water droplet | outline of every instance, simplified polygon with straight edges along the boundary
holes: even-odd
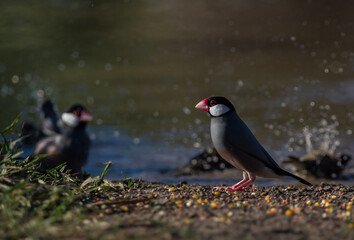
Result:
[[[11,83],[17,84],[19,81],[19,76],[18,75],[14,75],[11,80],[13,82]]]
[[[105,70],[107,71],[111,71],[112,69],[112,65],[108,63],[108,64],[105,65]]]
[[[194,142],[193,145],[193,147],[198,148],[200,148],[201,144],[198,142]]]
[[[183,112],[187,115],[191,114],[191,110],[187,107],[184,107],[183,110]]]
[[[138,144],[140,143],[140,138],[137,138],[137,137],[133,139],[133,143],[137,145]]]
[[[83,68],[85,65],[85,61],[83,60],[79,60],[78,63],[78,67]]]
[[[1,88],[1,95],[4,97],[8,95],[12,95],[14,91],[13,89],[5,84],[3,84]]]
[[[39,98],[43,98],[44,96],[44,90],[40,89],[38,90],[37,91],[37,95]]]
[[[66,68],[65,64],[62,63],[58,65],[58,70],[60,71],[64,71]]]
[[[75,50],[72,54],[72,58],[74,58],[74,59],[79,57],[79,53],[76,51]]]

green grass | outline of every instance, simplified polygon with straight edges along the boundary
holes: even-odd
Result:
[[[92,209],[87,208],[85,205],[93,200],[96,195],[107,195],[112,191],[117,192],[133,185],[138,186],[130,179],[124,179],[123,181],[115,183],[104,179],[112,163],[108,162],[101,175],[96,177],[88,177],[84,182],[76,176],[71,174],[61,165],[55,168],[42,172],[38,171],[35,162],[46,156],[27,156],[23,157],[22,147],[20,138],[11,139],[18,134],[14,129],[19,120],[19,115],[12,123],[1,131],[0,152],[0,234],[6,239],[26,238],[29,236],[35,239],[59,235],[65,237],[65,235],[72,236],[77,234],[75,228],[81,224],[91,213]],[[9,134],[12,138],[7,137]]]

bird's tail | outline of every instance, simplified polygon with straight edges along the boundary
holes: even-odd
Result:
[[[299,182],[304,184],[308,186],[312,186],[312,184],[305,180],[295,175],[280,168],[279,170],[278,168],[278,174],[285,176],[288,176],[293,178],[299,181]]]

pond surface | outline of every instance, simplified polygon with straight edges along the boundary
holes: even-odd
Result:
[[[93,144],[87,170],[93,174],[99,174],[103,168],[103,163],[112,159],[114,163],[108,177],[116,180],[124,176],[141,177],[147,180],[177,182],[169,173],[188,162],[189,158],[211,144],[209,133],[209,118],[205,113],[193,109],[196,103],[210,95],[224,95],[233,102],[238,112],[268,151],[280,161],[290,154],[299,155],[305,152],[304,127],[311,129],[315,144],[319,145],[326,137],[327,132],[331,143],[339,141],[338,150],[353,154],[354,90],[354,6],[351,1],[210,1],[188,1],[182,0],[160,1],[92,1],[59,0],[43,1],[2,0],[0,7],[0,127],[8,124],[18,113],[22,112],[22,120],[38,121],[37,110],[44,99],[50,98],[57,104],[59,112],[65,110],[71,103],[80,102],[88,107],[95,119],[88,129],[93,140]]]

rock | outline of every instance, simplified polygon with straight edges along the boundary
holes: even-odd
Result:
[[[208,148],[203,150],[203,152],[191,158],[187,164],[184,168],[183,172],[182,172],[176,175],[189,175],[196,174],[202,172],[206,172],[218,170],[224,170],[228,168],[234,168],[232,165],[227,162],[219,155],[215,149],[216,148]]]
[[[288,160],[284,161],[284,163],[292,165],[297,173],[301,175],[308,176],[312,176],[318,178],[337,179],[341,177],[341,174],[352,157],[348,154],[339,153],[335,154],[330,154],[319,150],[315,150],[301,157],[289,156]]]

